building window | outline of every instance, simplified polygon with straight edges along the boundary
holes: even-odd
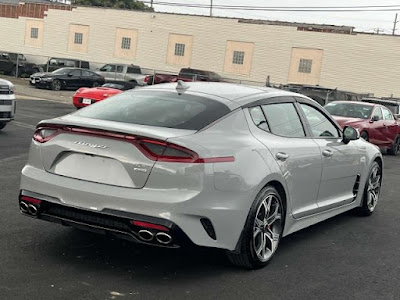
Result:
[[[82,44],[83,42],[83,33],[75,33],[74,40],[74,44]]]
[[[300,59],[300,62],[298,71],[301,73],[311,73],[312,65],[312,60],[310,59]]]
[[[184,56],[185,52],[185,44],[177,43],[175,43],[175,50],[174,52],[175,56]]]
[[[38,39],[38,36],[39,28],[32,27],[31,30],[31,38],[34,39]]]
[[[129,50],[131,47],[131,38],[127,37],[122,37],[121,49]]]
[[[244,60],[245,52],[241,51],[234,51],[233,54],[233,64],[237,64],[242,65],[244,64]]]

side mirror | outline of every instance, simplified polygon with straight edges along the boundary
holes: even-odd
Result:
[[[379,117],[375,115],[375,116],[372,117],[370,122],[372,123],[378,121],[379,121]]]
[[[349,126],[345,126],[343,130],[343,143],[348,144],[350,141],[357,140],[360,138],[360,135],[357,129],[354,128]]]

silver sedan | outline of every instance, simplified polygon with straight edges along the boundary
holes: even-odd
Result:
[[[231,262],[247,268],[258,268],[267,264],[276,252],[281,238],[291,233],[349,210],[355,210],[358,214],[369,215],[374,211],[380,194],[383,165],[381,153],[375,146],[359,138],[358,132],[349,126],[342,130],[324,109],[311,99],[298,94],[267,88],[250,87],[221,83],[187,83],[179,82],[143,88],[123,93],[69,115],[39,122],[31,145],[29,159],[22,171],[21,188],[19,202],[21,212],[27,216],[107,234],[154,246],[177,248],[188,244],[225,249]]]

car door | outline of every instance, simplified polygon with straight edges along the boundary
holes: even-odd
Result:
[[[299,218],[313,214],[318,209],[317,202],[317,198],[322,168],[320,149],[313,139],[307,137],[295,106],[295,100],[291,97],[277,97],[272,100],[268,98],[268,104],[254,106],[249,108],[249,111],[255,126],[250,126],[253,135],[262,143],[263,143],[275,159],[287,184],[290,196],[293,216]]]
[[[387,136],[386,138],[387,130],[384,121],[383,117],[383,113],[381,107],[379,106],[375,108],[374,109],[372,115],[369,126],[369,142],[370,142],[381,147],[382,147],[386,146],[387,142]]]
[[[66,81],[66,84],[68,88],[77,88],[83,86],[84,84],[82,86],[82,81],[81,70],[79,69],[75,69],[77,70],[73,70],[68,73]]]
[[[335,124],[331,118],[319,107],[307,100],[299,98],[297,104],[300,108],[304,119],[308,126],[307,127],[313,139],[319,146],[322,160],[322,171],[317,203],[320,210],[323,211],[349,203],[355,200],[354,194],[360,179],[360,156],[358,148],[354,142],[350,142],[346,144],[343,142],[341,130]]]
[[[388,109],[384,107],[382,107],[384,127],[384,131],[386,134],[386,140],[387,146],[392,146],[396,138],[399,133],[399,127],[397,122],[393,116],[392,112]]]
[[[114,77],[114,80],[119,81],[125,81],[125,77],[124,66],[122,65],[116,65]]]
[[[99,70],[97,73],[104,77],[105,77],[106,80],[115,80],[115,74],[116,66],[112,64],[108,64],[99,69],[101,70]]]

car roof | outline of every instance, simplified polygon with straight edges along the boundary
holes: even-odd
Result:
[[[183,92],[187,93],[201,95],[215,98],[216,97],[225,99],[235,103],[238,106],[243,106],[260,99],[264,98],[264,99],[281,96],[295,96],[309,99],[308,97],[296,93],[272,88],[242,85],[220,82],[185,82],[184,85],[188,88]],[[177,83],[166,83],[165,84],[155,85],[146,87],[143,89],[153,90],[176,91]]]
[[[362,101],[334,101],[327,104],[336,103],[353,104],[363,105],[366,106],[383,106],[375,103],[371,103]]]

